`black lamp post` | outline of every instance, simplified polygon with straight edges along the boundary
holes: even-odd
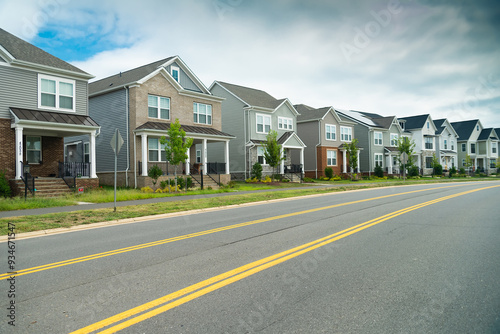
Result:
[[[30,168],[29,164],[25,164],[27,165],[23,165],[23,170],[25,182],[25,202],[27,197],[28,183],[28,175],[30,172]]]

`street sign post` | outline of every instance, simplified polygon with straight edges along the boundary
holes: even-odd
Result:
[[[408,161],[408,154],[406,152],[402,152],[400,156],[400,160],[403,165],[403,179],[405,183],[406,169],[406,165]]]
[[[114,176],[114,212],[116,212],[116,194],[117,172],[117,158],[124,141],[117,127],[111,140],[110,144],[115,154]]]

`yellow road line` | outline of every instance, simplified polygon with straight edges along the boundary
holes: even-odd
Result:
[[[216,290],[259,272],[331,243],[398,216],[436,203],[482,190],[498,187],[497,185],[467,191],[439,198],[393,212],[319,239],[251,263],[216,276],[144,304],[98,322],[73,332],[69,334],[77,334],[90,333],[109,326],[143,312],[147,312],[104,330],[98,333],[103,334],[114,333],[162,313]]]
[[[355,204],[381,199],[421,192],[447,188],[465,186],[461,184],[458,185],[446,186],[412,191],[396,194],[382,196],[360,200],[338,204],[302,211],[246,222],[217,228],[188,234],[147,243],[132,246],[108,251],[62,261],[29,268],[16,271],[16,276],[20,276],[56,268],[97,259],[105,257],[142,249],[187,239],[210,234],[271,221],[309,213]],[[0,274],[0,280],[8,279],[12,275],[8,273]]]

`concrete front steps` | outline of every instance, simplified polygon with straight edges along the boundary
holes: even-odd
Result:
[[[35,178],[35,197],[54,197],[63,196],[67,194],[71,194],[73,192],[61,178]],[[24,182],[21,180],[15,180],[14,183],[17,188],[14,192],[18,194],[24,196],[25,186]],[[32,194],[28,191],[28,196],[32,196]]]
[[[219,185],[215,182],[208,176],[204,175],[203,178],[203,185],[204,189],[208,189],[208,187],[211,187],[213,189],[219,189]],[[201,175],[190,175],[190,177],[198,181],[199,182],[197,182],[193,180],[193,185],[198,188],[200,187],[201,179]],[[211,176],[216,180],[219,180],[217,179],[215,174],[215,176]]]

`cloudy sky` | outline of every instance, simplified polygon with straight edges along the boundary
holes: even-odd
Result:
[[[479,118],[485,127],[500,127],[500,4],[499,0],[453,1],[396,0],[386,1],[355,0],[345,1],[323,0],[170,0],[166,1],[92,0],[81,1],[57,0],[0,0],[0,26],[6,30],[100,78],[174,55],[179,55],[208,88],[214,79],[264,90],[277,98],[287,97],[295,104],[304,103],[315,107],[332,106],[342,109],[351,109],[401,117],[429,113],[435,119],[445,117],[452,121]]]

